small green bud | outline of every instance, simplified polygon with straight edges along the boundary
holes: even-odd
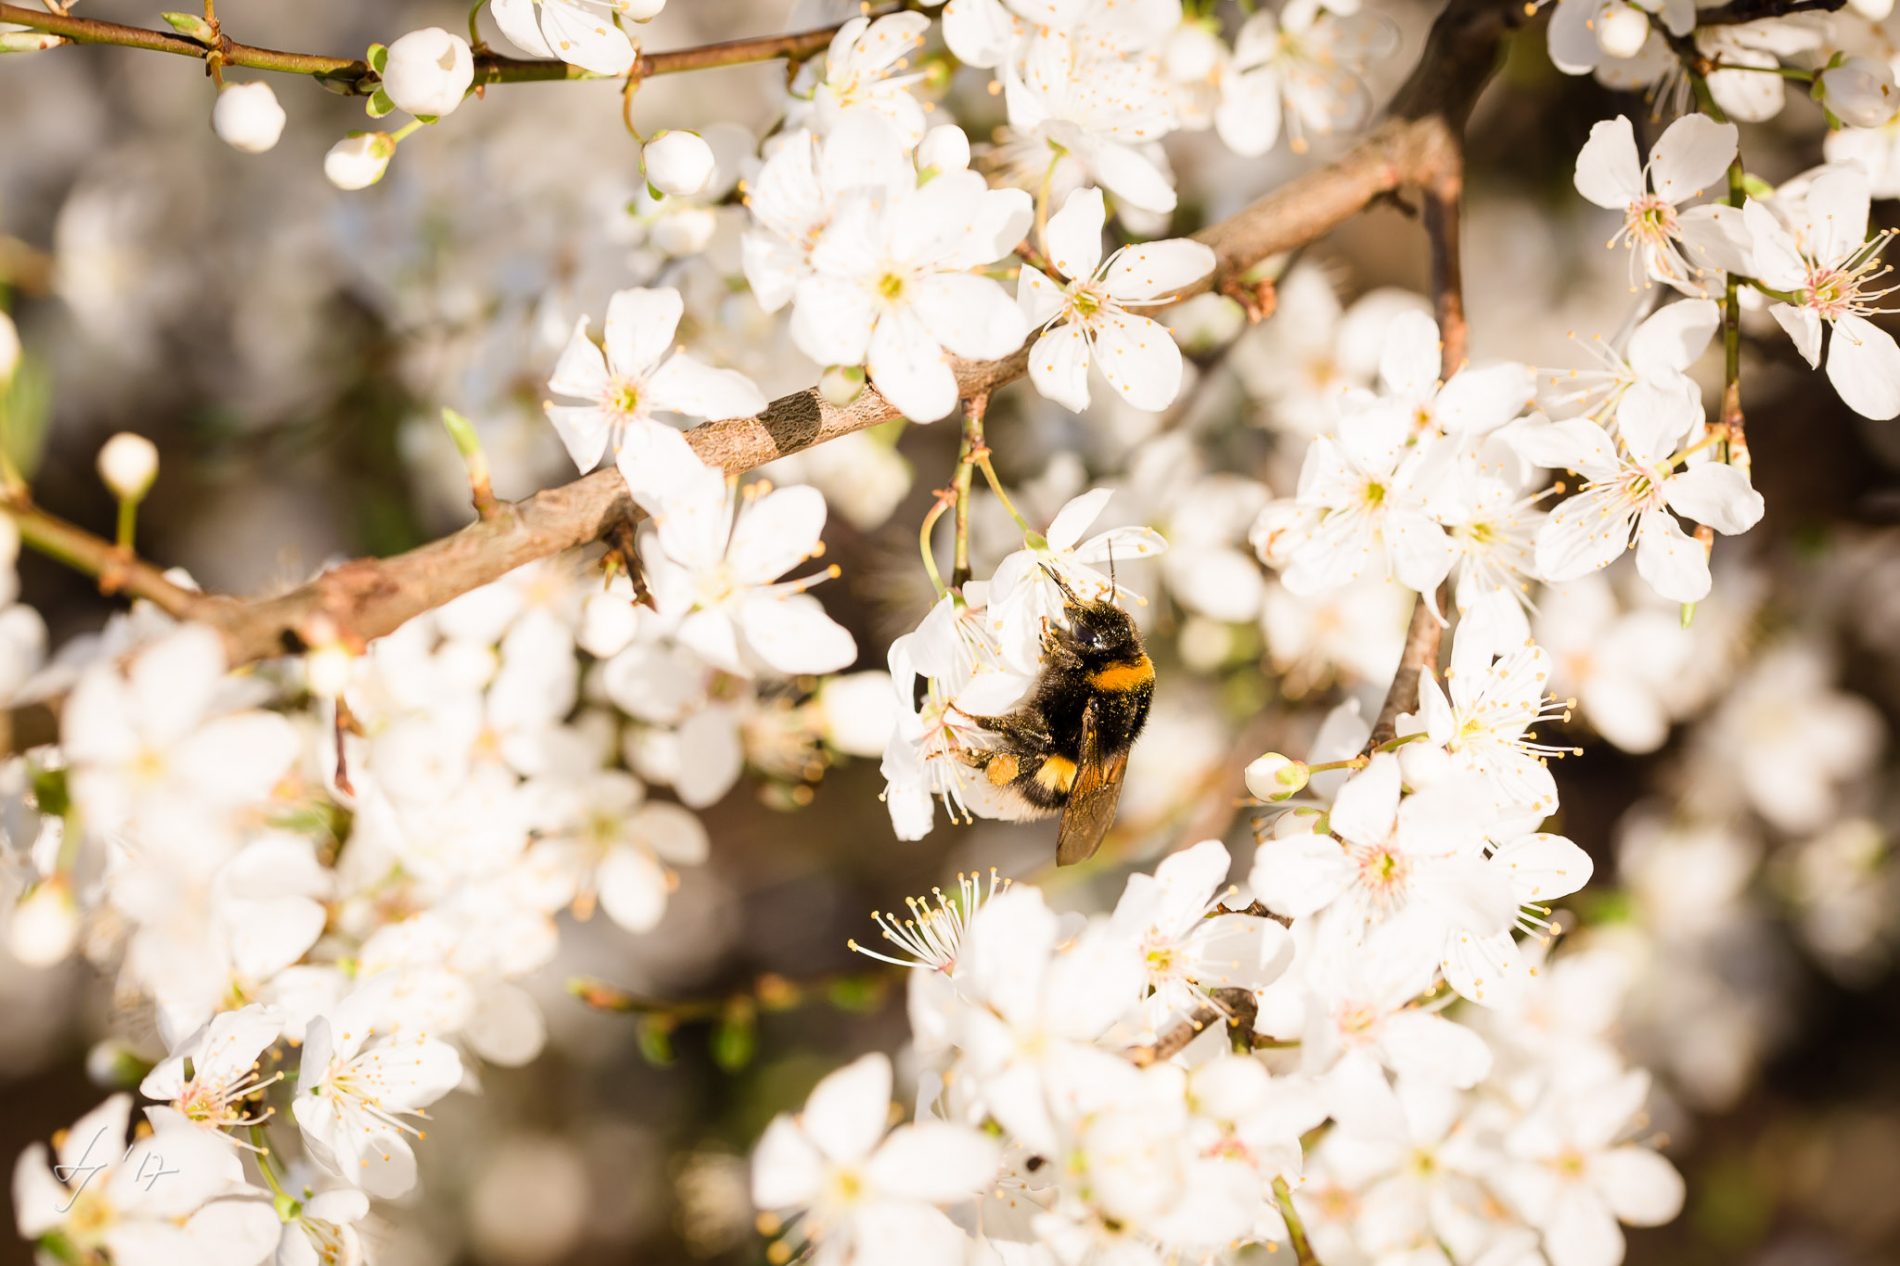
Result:
[[[201,16],[183,12],[161,12],[161,18],[176,31],[186,38],[207,46],[215,44],[219,38],[217,31]]]
[[[819,392],[824,402],[834,407],[843,407],[855,400],[864,388],[866,377],[864,368],[860,366],[831,366],[824,371],[819,381]]]

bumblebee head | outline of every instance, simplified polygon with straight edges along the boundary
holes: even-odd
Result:
[[[1140,639],[1129,616],[1110,600],[1081,598],[1056,570],[1045,566],[1045,571],[1064,595],[1064,614],[1068,627],[1064,637],[1082,657],[1089,660],[1115,661],[1140,652]]]

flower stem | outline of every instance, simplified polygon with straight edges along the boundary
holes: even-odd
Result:
[[[988,401],[987,393],[970,398],[966,403],[966,416],[958,463],[953,480],[955,496],[955,540],[951,586],[960,589],[971,577],[969,550],[969,513],[976,454],[984,450],[984,422]]]
[[[1276,1177],[1273,1181],[1273,1188],[1278,1205],[1288,1228],[1289,1236],[1296,1260],[1301,1266],[1319,1266],[1319,1260],[1313,1250],[1302,1221],[1293,1202],[1291,1190],[1283,1177]]]
[[[119,548],[129,554],[134,550],[137,511],[140,499],[129,497],[123,497],[118,500],[116,527],[116,543]]]
[[[1307,766],[1308,774],[1328,772],[1342,770],[1360,770],[1370,763],[1370,758],[1364,755]],[[1388,750],[1384,746],[1381,751]]]
[[[946,594],[948,590],[934,557],[932,538],[935,525],[953,500],[953,496],[940,493],[923,519],[919,535],[920,551],[924,566],[933,586],[935,594],[940,598]]]
[[[1719,61],[1712,64],[1709,69],[1710,73],[1725,71],[1735,71],[1771,74],[1787,79],[1805,82],[1812,82],[1816,75],[1810,70],[1777,65],[1771,66],[1758,66]]]
[[[1042,176],[1036,197],[1035,220],[1036,241],[1037,249],[1045,260],[1051,258],[1046,234],[1055,173],[1063,155],[1063,151],[1052,146],[1055,150]]]
[[[249,1132],[252,1143],[256,1149],[255,1156],[258,1166],[267,1185],[272,1192],[280,1201],[293,1199],[284,1189],[270,1159],[272,1154],[266,1129],[261,1123],[250,1125]]]
[[[1006,511],[1023,532],[1029,545],[1033,548],[1041,548],[1047,541],[1035,530],[1018,510],[1009,497],[995,471],[987,450],[979,450],[975,455],[977,467],[982,471],[992,491]]]

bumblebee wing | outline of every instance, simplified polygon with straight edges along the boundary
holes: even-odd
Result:
[[[1111,754],[1101,751],[1096,702],[1091,701],[1084,712],[1077,770],[1059,826],[1057,864],[1070,865],[1087,859],[1096,852],[1114,819],[1127,764],[1128,750]]]

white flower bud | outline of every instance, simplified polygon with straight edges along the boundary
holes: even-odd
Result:
[[[1855,13],[1872,23],[1881,23],[1890,15],[1894,8],[1893,0],[1849,0],[1848,7]]]
[[[359,190],[375,183],[382,178],[397,146],[387,133],[369,132],[352,135],[336,143],[327,153],[324,162],[325,175],[335,187],[345,190]]]
[[[1647,41],[1650,31],[1649,20],[1644,12],[1628,4],[1614,2],[1604,6],[1598,13],[1593,27],[1599,46],[1608,57],[1619,59],[1632,58],[1640,52]]]
[[[228,84],[219,91],[212,114],[212,129],[220,139],[241,152],[255,154],[266,152],[276,145],[284,129],[287,117],[269,84],[260,81]]]
[[[1197,295],[1176,305],[1169,312],[1169,326],[1185,351],[1208,353],[1238,337],[1247,325],[1247,314],[1240,304],[1224,295],[1209,292]]]
[[[1310,773],[1306,764],[1278,753],[1268,753],[1252,761],[1244,771],[1245,784],[1251,794],[1261,801],[1271,802],[1284,801],[1303,789],[1309,781]]]
[[[665,8],[666,0],[628,0],[620,11],[622,15],[635,22],[647,22],[658,16]]]
[[[111,437],[100,450],[97,459],[97,469],[102,480],[118,499],[135,501],[141,499],[150,488],[156,477],[159,460],[158,449],[149,439],[131,432],[121,432]]]
[[[1851,57],[1821,73],[1814,94],[1834,116],[1853,126],[1871,128],[1883,127],[1892,120],[1900,104],[1892,69],[1886,62],[1866,57]]]
[[[818,697],[825,741],[833,748],[846,754],[868,758],[882,756],[897,720],[897,706],[890,676],[885,672],[874,670],[835,676],[824,683]]]
[[[37,52],[56,47],[66,42],[65,37],[49,33],[24,30],[0,30],[0,54]]]
[[[0,386],[7,384],[14,375],[21,357],[21,345],[16,326],[6,311],[0,309]]]
[[[460,105],[473,80],[474,68],[470,47],[465,40],[436,26],[411,32],[390,43],[381,76],[383,89],[395,106],[415,116],[446,116]]]
[[[1169,38],[1162,51],[1163,64],[1169,78],[1180,83],[1200,83],[1209,81],[1216,72],[1226,51],[1217,27],[1205,22],[1190,20],[1182,23]]]
[[[8,948],[19,962],[30,967],[49,967],[66,959],[76,943],[79,930],[79,915],[69,887],[63,879],[55,877],[31,887],[14,910],[8,928]]]
[[[1182,659],[1193,671],[1211,673],[1225,663],[1235,647],[1232,627],[1222,622],[1198,615],[1190,615],[1181,625],[1177,643]]]
[[[829,366],[821,374],[818,387],[821,398],[834,407],[843,407],[854,401],[862,391],[865,383],[865,370],[859,366]]]
[[[638,632],[641,608],[636,604],[631,586],[623,576],[607,589],[594,591],[583,603],[581,624],[576,636],[577,644],[596,658],[609,659],[630,644]]]
[[[670,130],[661,132],[645,145],[642,156],[647,181],[662,193],[677,196],[689,196],[699,193],[710,184],[716,169],[716,161],[710,146],[695,132]]]
[[[685,204],[677,210],[659,217],[650,228],[650,240],[654,248],[666,255],[678,258],[698,254],[709,245],[717,229],[717,215],[709,206]]]
[[[131,1045],[122,1039],[109,1038],[93,1044],[86,1055],[86,1070],[88,1078],[97,1086],[113,1089],[129,1089],[137,1086],[153,1065],[148,1060],[142,1059]]]
[[[332,699],[340,697],[348,687],[352,674],[353,658],[347,648],[338,643],[333,642],[315,648],[306,655],[304,664],[306,684],[311,693],[321,698]]]
[[[967,134],[958,126],[947,124],[930,129],[919,144],[916,156],[916,165],[919,172],[930,171],[941,173],[963,170],[969,166],[970,152]]]

